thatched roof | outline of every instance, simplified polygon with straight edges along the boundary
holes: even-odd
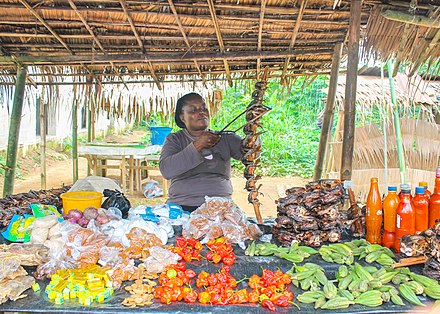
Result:
[[[412,78],[400,73],[398,73],[394,79],[395,83],[395,88],[396,100],[399,105],[403,107],[409,107],[414,105],[435,106],[439,106],[440,103],[437,99],[437,95],[440,95],[440,82],[434,82],[422,80],[419,76],[413,76]],[[370,108],[374,106],[387,106],[392,107],[390,89],[390,83],[386,72],[383,81],[380,76],[359,75],[357,81],[356,100],[357,104],[363,108]],[[344,74],[338,77],[338,83],[336,95],[336,102],[339,109],[343,110],[344,105],[346,78]]]
[[[45,67],[31,71],[31,76],[38,84],[48,72],[54,76],[80,76],[85,81],[84,75],[93,73],[96,80],[104,81],[109,77],[120,76],[114,81],[176,81],[176,77],[203,80],[226,78],[230,81],[235,76],[255,77],[258,70],[269,65],[272,77],[328,73],[334,46],[338,43],[346,41],[350,15],[350,0],[265,0],[260,1],[242,0],[158,0],[154,1],[144,0],[0,0],[0,66],[3,76],[15,75],[15,62]],[[410,2],[400,0],[384,3],[374,0],[363,1],[361,24],[364,34],[366,52],[376,56],[388,56],[396,51],[402,36],[403,24],[381,18],[380,12],[384,7],[407,12],[410,7]],[[412,46],[431,36],[433,31],[424,27],[410,26],[410,37],[404,49],[404,56],[413,62],[422,51]],[[423,0],[417,2],[415,14],[437,17],[429,8],[440,0]],[[435,45],[429,55],[440,56],[440,47]],[[382,25],[386,27],[387,33],[382,33]],[[64,67],[53,66],[69,66],[69,71]]]

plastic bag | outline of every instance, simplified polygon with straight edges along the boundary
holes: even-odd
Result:
[[[157,181],[151,180],[144,185],[144,193],[143,193],[146,198],[150,198],[159,197],[163,196],[163,190],[159,187],[159,183]]]
[[[13,273],[19,268],[20,264],[20,260],[16,257],[10,253],[6,252],[0,252],[0,280],[6,278]]]
[[[101,206],[102,208],[109,209],[110,207],[114,207],[119,209],[120,210],[122,214],[122,218],[127,218],[131,205],[128,199],[120,191],[114,190],[105,189],[103,192],[104,196],[108,198],[105,200]]]
[[[122,262],[122,259],[120,255],[121,251],[122,251],[121,248],[115,247],[109,247],[105,246],[107,247],[102,247],[100,251],[100,257],[98,263],[102,266],[108,266],[112,268],[113,268],[117,265]]]
[[[160,273],[164,271],[168,265],[175,264],[180,260],[180,256],[168,250],[157,246],[150,247],[150,256],[145,259],[143,265],[145,266],[145,270],[150,273]]]
[[[35,219],[35,217],[31,215],[25,214],[22,216],[14,214],[6,230],[0,234],[9,241],[14,242],[30,242],[30,231],[31,225]]]
[[[9,299],[13,301],[23,297],[22,293],[31,287],[35,283],[35,279],[30,276],[21,276],[10,280],[6,280],[0,281],[0,304],[4,303]]]

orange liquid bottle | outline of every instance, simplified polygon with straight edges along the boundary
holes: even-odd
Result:
[[[400,250],[400,243],[401,239],[404,235],[411,234],[415,234],[415,212],[411,200],[411,189],[402,189],[402,195],[401,200],[397,209],[396,222],[396,226],[394,248],[399,254]]]
[[[419,182],[419,186],[424,187],[425,189],[425,195],[427,195],[429,200],[429,197],[430,197],[432,193],[428,190],[428,183],[424,181],[420,181],[422,182]]]
[[[398,194],[399,198],[402,199],[402,192],[403,194],[402,190],[407,190],[407,189],[411,190],[410,185],[405,183],[401,184],[400,185],[400,192]]]
[[[367,197],[366,206],[366,240],[371,243],[381,244],[381,232],[383,216],[382,211],[382,204],[381,197],[378,186],[378,178],[370,178],[370,189],[369,193]]]
[[[440,166],[438,166],[436,171],[436,175],[434,191],[431,196],[429,202],[429,228],[430,228],[434,227],[436,219],[440,219]]]
[[[428,197],[425,193],[425,188],[422,186],[416,188],[416,192],[415,196],[412,200],[415,213],[415,231],[417,235],[424,231],[428,229],[429,220],[428,211],[429,202]]]
[[[384,227],[384,232],[382,240],[382,245],[387,246],[385,247],[391,248],[394,244],[395,239],[396,217],[397,209],[400,202],[400,199],[397,194],[397,186],[388,186],[388,193],[383,202]]]

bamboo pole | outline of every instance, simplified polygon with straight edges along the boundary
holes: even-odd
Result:
[[[385,102],[385,110],[383,122],[384,128],[383,126],[384,144],[384,167],[385,185],[386,189],[388,186],[388,159],[387,138],[388,140],[387,133],[387,128],[388,110],[388,106]],[[381,70],[381,81],[382,99],[384,99],[384,74],[383,65],[382,63]]]
[[[91,76],[87,76],[86,80],[87,82],[86,95],[85,99],[87,111],[87,142],[91,142],[92,140],[92,126],[91,128],[92,120],[92,113],[90,101],[91,99],[90,93],[91,95],[92,78]],[[91,170],[89,164],[87,167],[87,175],[90,176],[91,174]],[[96,164],[96,159],[95,162]]]
[[[15,88],[12,110],[10,120],[8,140],[7,155],[5,170],[3,197],[13,193],[17,155],[19,140],[19,135],[21,120],[24,96],[26,78],[27,74],[27,66],[23,65],[19,65]]]
[[[344,130],[342,148],[342,153],[340,174],[341,180],[350,180],[352,175],[352,165],[354,146],[355,116],[356,91],[357,83],[357,71],[359,55],[360,24],[361,20],[361,14],[362,0],[351,0],[350,5],[350,17],[348,43],[348,56],[345,94],[344,111]]]
[[[73,87],[73,93],[72,114],[72,150],[73,172],[73,183],[75,183],[78,179],[78,152],[77,147],[78,135],[77,131],[78,121],[78,112],[77,114],[78,107],[76,93],[77,86],[75,84]]]
[[[46,189],[47,178],[46,163],[46,108],[44,98],[44,87],[43,90],[42,95],[39,101],[39,106],[40,110],[39,114],[40,134],[40,182],[41,189]]]
[[[393,70],[393,63],[389,60],[387,61],[388,69],[388,73],[390,84],[391,101],[394,107],[393,114],[394,118],[397,146],[398,160],[399,164],[400,178],[402,183],[407,183],[406,179],[404,155],[402,138],[399,115],[399,107],[397,103],[396,98],[394,84],[394,80],[392,76]]]
[[[339,74],[340,62],[342,51],[342,43],[338,43],[334,48],[330,79],[330,83],[329,85],[326,106],[324,113],[319,145],[317,158],[316,161],[314,173],[314,180],[319,180],[322,176],[324,161],[329,135],[331,132],[332,127],[331,123],[334,112],[334,105],[336,97],[337,83]]]

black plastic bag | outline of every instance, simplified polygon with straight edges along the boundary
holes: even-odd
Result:
[[[122,213],[122,218],[127,218],[129,209],[131,208],[131,205],[129,201],[124,195],[124,194],[117,190],[104,189],[103,193],[106,198],[107,196],[107,199],[103,202],[104,203],[100,206],[105,209],[112,207],[118,208]]]

